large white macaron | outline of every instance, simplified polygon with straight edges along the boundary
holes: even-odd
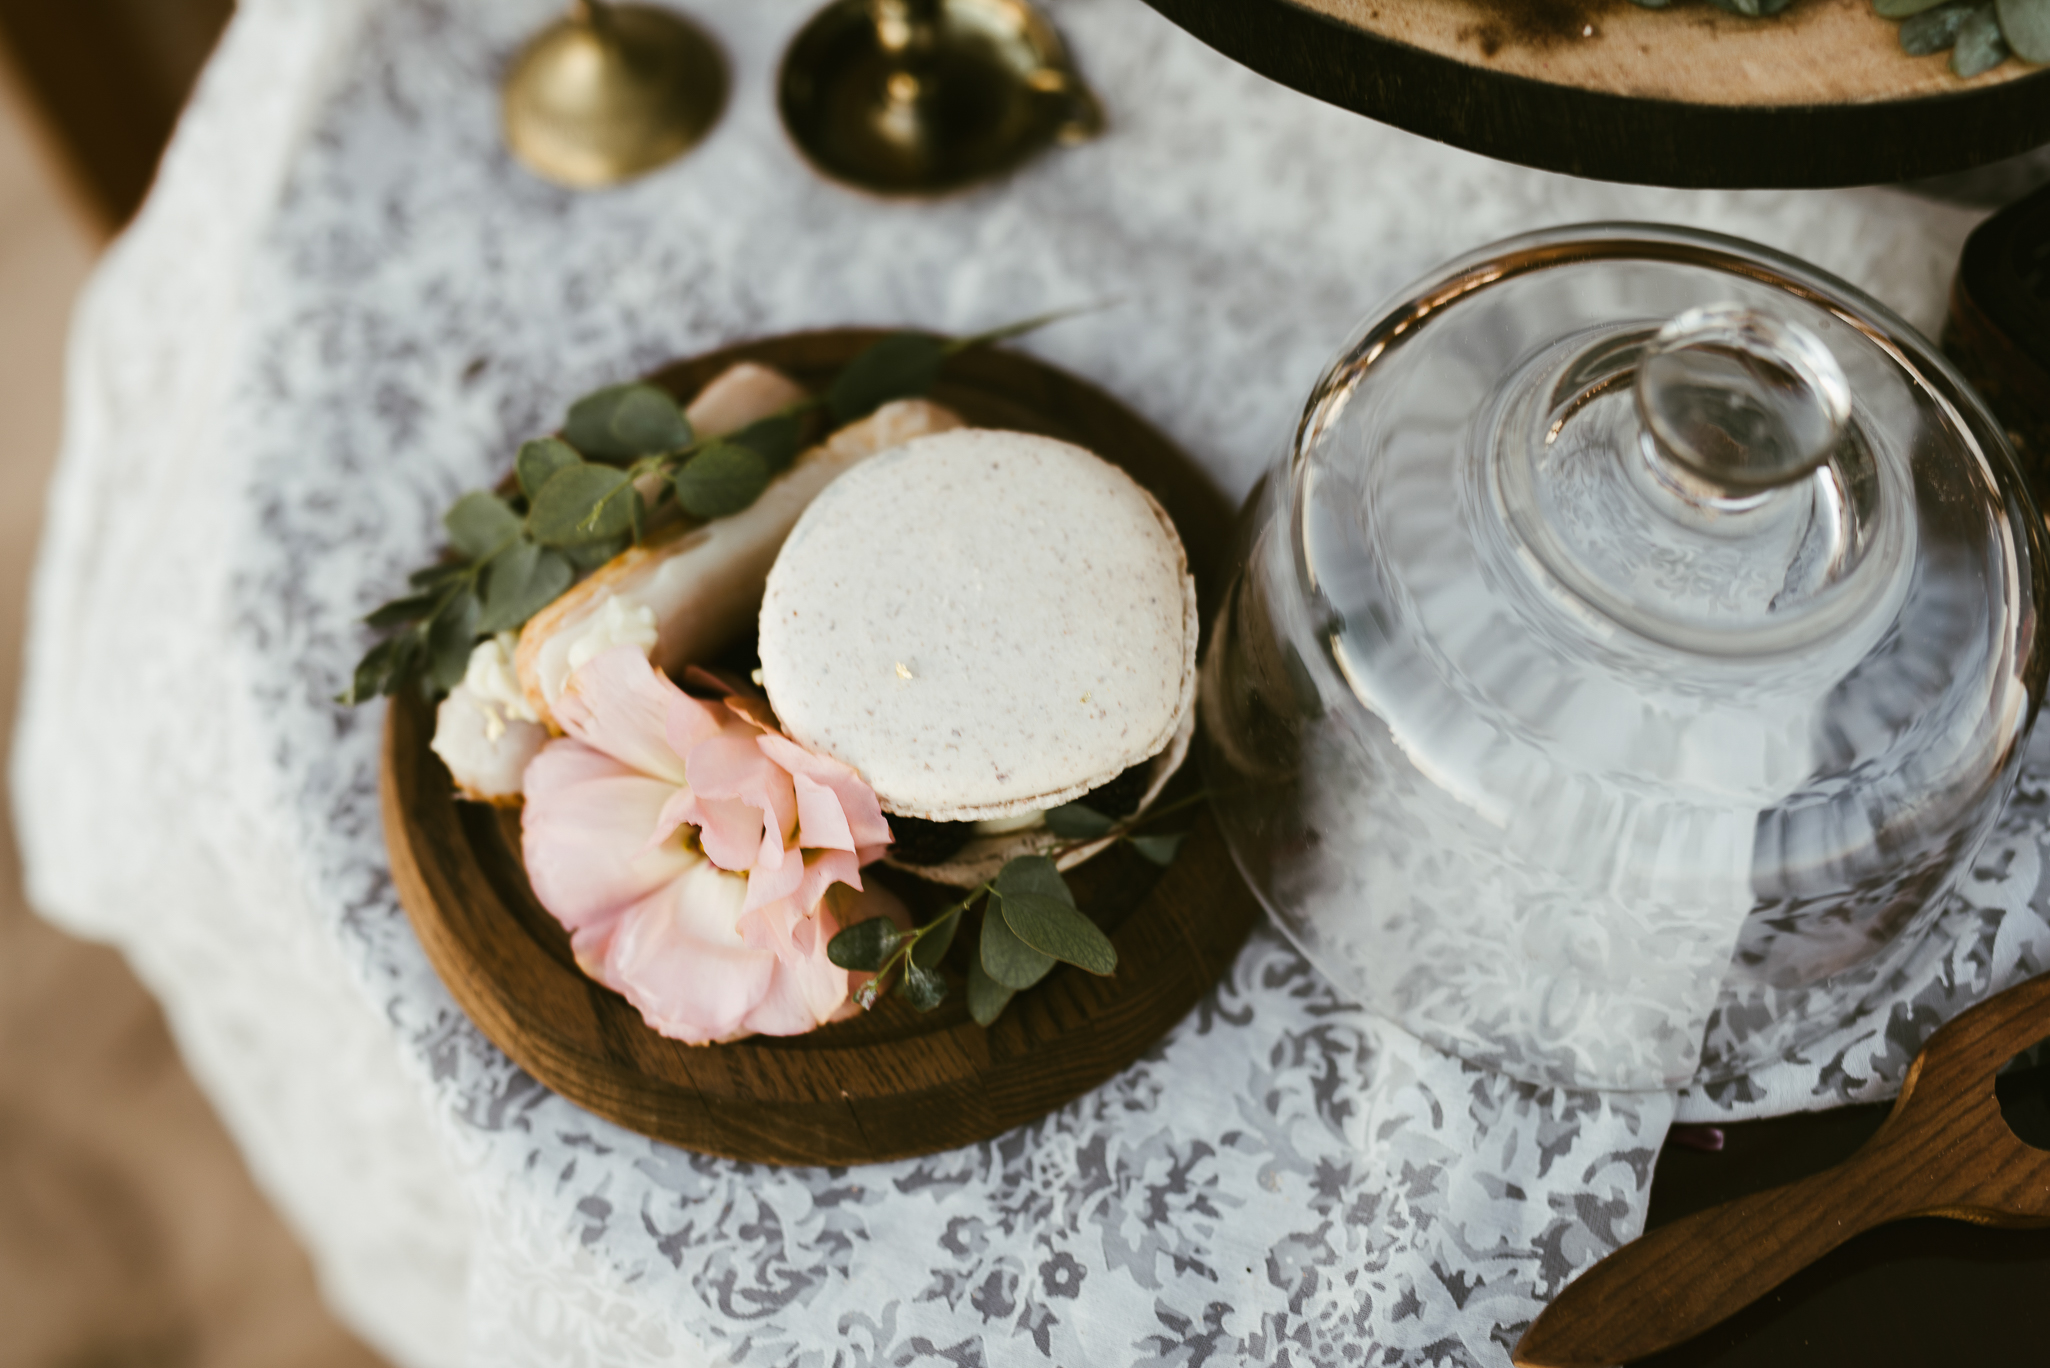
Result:
[[[981,821],[1023,814],[1076,799],[1167,748],[1193,707],[1198,621],[1194,583],[1179,536],[1157,501],[1125,472],[1074,445],[1027,433],[966,429],[923,438],[869,460],[829,484],[799,519],[770,572],[761,611],[759,647],[765,688],[782,726],[797,743],[852,766],[872,785],[889,813],[937,821]]]

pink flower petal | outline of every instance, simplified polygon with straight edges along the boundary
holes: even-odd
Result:
[[[692,697],[678,688],[671,699],[665,717],[665,734],[667,742],[676,755],[687,756],[694,747],[719,733],[731,719],[719,704]]]
[[[804,873],[804,859],[799,851],[783,847],[774,832],[765,832],[760,850],[750,871],[747,911],[751,913],[770,904],[790,897],[801,885]],[[810,907],[806,903],[801,909],[807,913]]]
[[[759,737],[758,744],[764,753],[793,775],[803,774],[832,790],[839,799],[849,824],[854,846],[889,845],[892,836],[873,789],[850,767],[824,756],[815,755],[775,732]]]
[[[745,946],[733,929],[744,893],[743,880],[702,863],[623,915],[605,963],[605,981],[638,1008],[651,1028],[668,1037],[694,1044],[729,1039],[752,1028],[743,1023],[771,991],[780,964],[774,955]]]
[[[806,773],[793,774],[793,784],[799,817],[799,844],[806,848],[824,848],[852,852],[856,846],[845,812],[837,794]]]
[[[623,644],[601,652],[570,675],[563,693],[552,706],[554,718],[571,736],[643,773],[681,786],[686,774],[681,752],[672,749],[666,738],[666,719],[675,700],[688,698],[635,647]]]
[[[670,784],[641,775],[615,759],[574,740],[559,739],[547,745],[529,766],[527,800],[522,813],[522,854],[529,878],[539,901],[571,931],[606,919],[670,881],[702,858],[677,842],[651,849],[646,842],[674,788]]]
[[[687,765],[688,782],[705,799],[740,799],[759,809],[780,837],[794,836],[799,818],[790,774],[755,745],[756,733],[735,726],[695,745],[689,753]]]
[[[698,794],[695,805],[700,825],[700,834],[706,854],[723,869],[739,873],[751,869],[762,846],[764,824],[762,814],[758,809],[735,799],[709,799]]]

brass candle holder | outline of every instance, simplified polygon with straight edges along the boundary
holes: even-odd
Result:
[[[539,176],[572,188],[599,188],[629,180],[677,158],[701,141],[723,109],[728,86],[725,64],[716,46],[697,28],[670,10],[650,6],[579,0],[566,17],[538,35],[516,59],[503,87],[503,128],[510,151]]]
[[[793,41],[784,58],[779,83],[779,111],[796,145],[819,170],[838,180],[879,193],[912,195],[942,193],[1007,170],[1054,143],[1073,144],[1096,136],[1104,126],[1100,105],[1076,74],[1058,33],[1026,0],[836,0],[812,19]]]

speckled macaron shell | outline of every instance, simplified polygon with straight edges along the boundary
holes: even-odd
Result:
[[[1124,472],[1079,447],[1037,435],[970,429],[919,439],[850,470],[821,493],[798,522],[771,570],[762,607],[759,642],[764,686],[785,730],[801,745],[853,766],[875,789],[886,812],[944,822],[1008,817],[1075,799],[1165,749],[1194,702],[1198,624],[1194,585],[1179,536],[1159,504]]]

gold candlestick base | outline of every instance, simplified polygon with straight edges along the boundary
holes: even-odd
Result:
[[[583,0],[569,16],[538,35],[515,61],[503,89],[503,128],[510,151],[539,176],[571,188],[596,188],[621,183],[671,161],[697,145],[716,121],[726,98],[727,74],[720,52],[701,31],[671,11],[642,5],[615,5]]]
[[[779,82],[779,106],[785,125],[802,153],[827,176],[883,194],[929,194],[948,191],[1009,169],[1050,144],[1083,142],[1102,131],[1101,107],[1075,74],[1057,32],[1026,0],[835,0],[800,32],[785,55]]]

